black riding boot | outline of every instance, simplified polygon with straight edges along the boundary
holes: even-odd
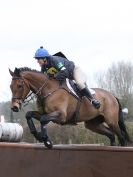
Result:
[[[100,102],[98,100],[94,99],[94,98],[87,87],[81,90],[81,92],[82,96],[86,96],[90,101],[95,108],[98,109],[100,108]]]

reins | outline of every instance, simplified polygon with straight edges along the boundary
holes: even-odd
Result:
[[[45,88],[48,82],[48,77],[45,82],[43,84],[36,92],[35,94],[34,92],[32,90],[31,93],[26,96],[23,102],[24,103],[26,104],[23,106],[27,106],[30,101],[37,97],[40,92],[41,94],[42,88],[43,90],[44,86]],[[27,100],[30,96],[31,98],[28,100]],[[30,95],[34,94],[33,96]],[[25,100],[26,100],[26,101],[25,102]]]

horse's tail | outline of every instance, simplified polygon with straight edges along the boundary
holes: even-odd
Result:
[[[122,110],[122,107],[120,103],[118,98],[116,98],[119,105],[119,121],[118,122],[121,132],[128,144],[131,144],[132,142],[130,137],[127,131],[126,126],[124,122],[124,118]]]

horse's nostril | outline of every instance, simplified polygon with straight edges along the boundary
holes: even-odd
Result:
[[[15,106],[11,108],[14,112],[19,112],[19,110],[17,106]]]

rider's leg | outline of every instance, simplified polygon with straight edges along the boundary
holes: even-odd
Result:
[[[85,96],[89,99],[92,104],[92,106],[93,104],[95,108],[98,109],[100,108],[100,102],[98,100],[94,99],[94,98],[91,93],[87,87],[85,87],[85,88],[81,90],[82,97],[83,96]]]
[[[98,109],[99,107],[100,109],[100,102],[98,100],[94,99],[94,98],[90,92],[86,85],[86,80],[87,80],[85,75],[80,68],[80,67],[75,66],[74,72],[73,75],[74,79],[76,82],[81,91],[81,95],[84,96],[86,96],[90,101],[94,107]]]

